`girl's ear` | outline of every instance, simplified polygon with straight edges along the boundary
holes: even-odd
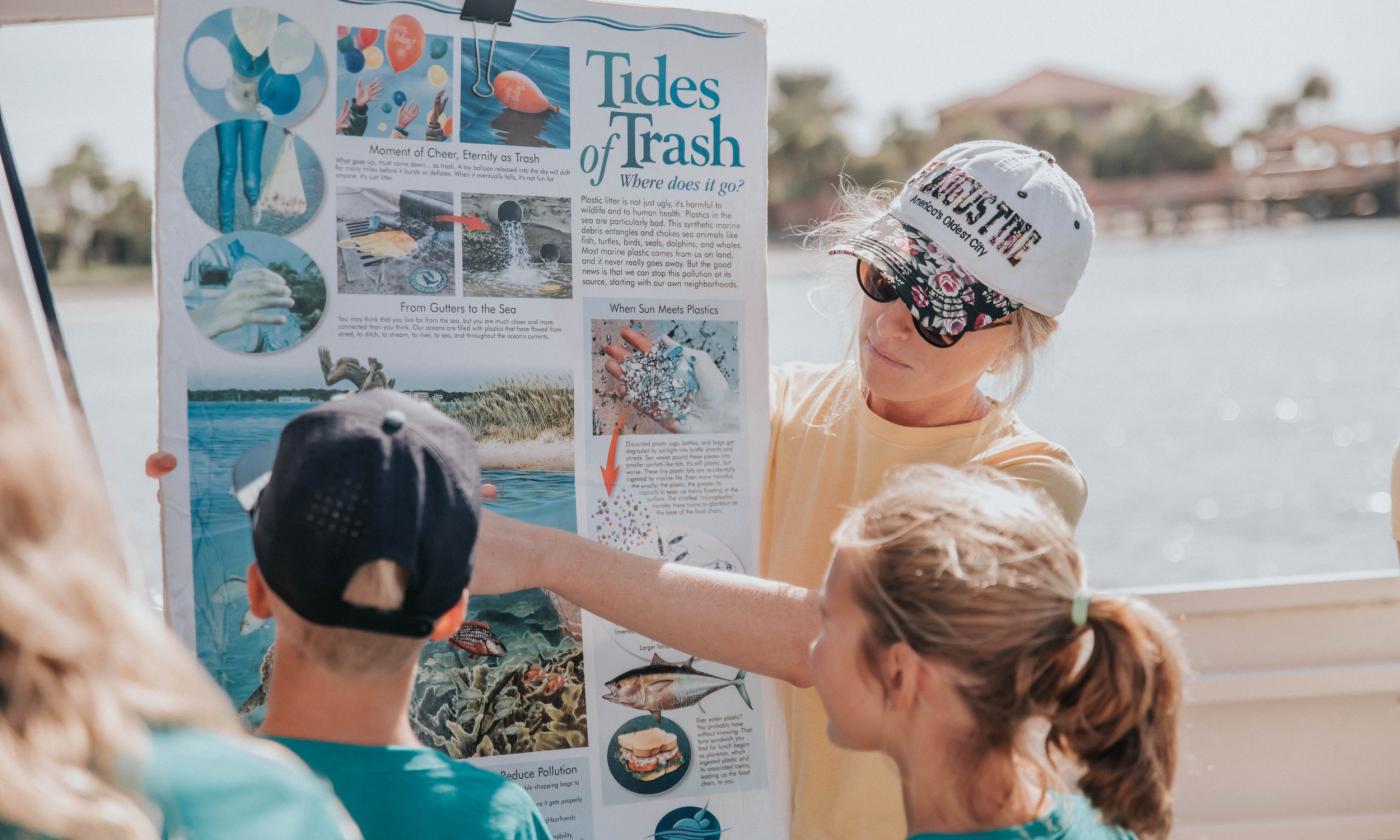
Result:
[[[882,677],[885,693],[886,708],[893,711],[907,711],[916,705],[924,661],[907,643],[897,642],[884,651],[882,658]]]

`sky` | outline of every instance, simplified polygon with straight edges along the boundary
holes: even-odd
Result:
[[[1243,127],[1257,123],[1269,102],[1294,95],[1310,72],[1322,72],[1332,80],[1335,97],[1323,117],[1371,131],[1400,125],[1400,3],[1383,0],[1342,0],[1324,5],[1313,0],[1175,0],[1171,3],[1088,0],[1004,0],[982,4],[954,4],[938,0],[862,0],[856,15],[846,0],[653,0],[650,4],[748,14],[768,21],[769,69],[828,69],[853,107],[846,127],[858,151],[873,148],[895,109],[915,118],[966,96],[989,93],[1047,65],[1173,96],[1185,96],[1197,82],[1210,80],[1225,103],[1216,139],[1232,138]],[[150,17],[115,21],[0,27],[0,103],[24,182],[37,182],[85,136],[95,138],[117,174],[138,179],[149,189],[153,181],[153,26]],[[544,0],[521,0],[540,7]]]

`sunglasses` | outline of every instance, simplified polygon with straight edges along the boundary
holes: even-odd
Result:
[[[879,303],[888,303],[899,298],[898,292],[889,278],[872,264],[859,259],[856,264],[856,276],[859,287],[866,296]],[[924,341],[936,347],[943,348],[951,347],[970,331],[1010,326],[1014,323],[1009,319],[996,321],[981,327],[972,327],[956,335],[948,335],[929,330],[911,312],[911,317],[917,332]]]

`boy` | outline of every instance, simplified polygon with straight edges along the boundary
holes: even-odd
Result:
[[[465,618],[473,547],[480,519],[480,477],[471,433],[438,411],[393,391],[372,390],[314,408],[292,420],[283,431],[270,471],[254,469],[234,494],[251,507],[255,559],[248,572],[249,605],[255,616],[276,618],[275,661],[267,692],[267,715],[259,733],[288,747],[331,784],[368,840],[391,837],[550,840],[542,817],[526,793],[512,782],[422,746],[413,734],[407,712],[423,643],[450,637]]]

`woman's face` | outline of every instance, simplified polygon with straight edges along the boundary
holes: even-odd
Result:
[[[869,621],[855,599],[853,583],[854,567],[861,561],[844,550],[838,550],[830,563],[821,593],[822,630],[811,646],[811,670],[814,684],[828,714],[828,736],[836,746],[857,750],[877,750],[882,748],[881,727],[885,709],[885,694],[874,672],[874,666],[866,661],[862,644],[869,630]]]
[[[859,317],[859,362],[864,383],[875,399],[897,403],[915,403],[935,400],[942,396],[964,394],[1002,357],[1011,350],[1017,332],[1016,328],[987,328],[967,333],[953,347],[941,348],[929,344],[918,333],[908,309],[901,299],[881,303],[861,294],[862,305]],[[876,270],[862,259],[858,269],[864,274]]]

